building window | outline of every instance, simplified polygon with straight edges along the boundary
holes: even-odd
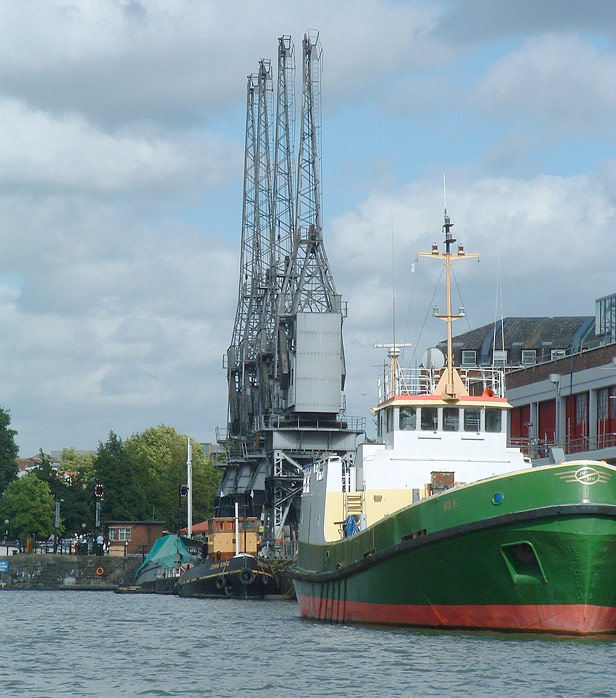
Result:
[[[522,355],[522,365],[532,365],[536,363],[536,349],[523,349],[521,353]]]
[[[502,411],[499,409],[487,409],[485,415],[485,428],[486,432],[496,433],[501,431],[502,417]]]
[[[507,364],[507,350],[494,350],[493,359],[494,365],[499,365],[503,366]]]
[[[120,528],[110,527],[108,533],[110,541],[131,541],[131,528]]]
[[[438,413],[437,408],[433,407],[421,407],[421,429],[425,431],[436,431],[438,423]]]
[[[476,351],[472,350],[462,350],[462,366],[476,366]]]
[[[412,407],[401,407],[399,414],[399,426],[400,430],[416,430],[416,408]]]
[[[459,427],[459,410],[456,408],[444,408],[443,413],[443,431],[458,431]]]
[[[604,388],[597,391],[597,422],[600,424],[605,421],[609,418],[609,402],[610,404],[609,395],[609,388]]]
[[[476,408],[468,408],[464,410],[464,432],[480,432],[480,409]]]

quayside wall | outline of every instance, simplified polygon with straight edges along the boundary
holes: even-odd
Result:
[[[112,590],[120,586],[132,585],[135,572],[143,560],[143,556],[139,554],[122,557],[92,556],[59,554],[23,554],[0,556],[0,589],[77,590]]]

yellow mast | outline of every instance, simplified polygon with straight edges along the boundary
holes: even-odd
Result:
[[[478,254],[465,254],[463,246],[459,244],[457,253],[451,253],[451,245],[456,242],[451,233],[452,224],[445,208],[443,230],[445,234],[445,253],[439,252],[437,243],[433,244],[431,253],[419,253],[420,256],[444,260],[446,276],[446,314],[439,314],[437,308],[434,309],[434,317],[444,320],[447,325],[447,354],[445,371],[435,391],[447,399],[457,400],[465,392],[463,384],[453,365],[452,328],[452,322],[465,316],[464,310],[461,306],[458,314],[452,314],[451,301],[451,262],[461,259],[477,258]]]

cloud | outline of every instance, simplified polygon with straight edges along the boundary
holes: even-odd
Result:
[[[357,91],[358,84],[378,88],[385,74],[396,74],[409,65],[434,65],[445,51],[430,35],[440,11],[432,4],[369,0],[358,0],[350,13],[346,2],[314,0],[289,4],[284,0],[274,0],[264,7],[248,0],[227,4],[181,0],[153,0],[146,2],[99,2],[88,0],[78,3],[38,0],[25,8],[21,5],[0,7],[0,23],[3,40],[0,44],[0,91],[47,113],[74,111],[107,128],[145,120],[178,128],[218,119],[235,108],[245,91],[245,75],[257,71],[259,58],[270,58],[276,63],[277,37],[291,33],[296,45],[297,67],[301,72],[301,39],[310,28],[318,29],[327,48],[324,59],[328,73],[328,103],[332,104]]]
[[[616,91],[612,88],[616,81],[616,55],[603,50],[574,34],[560,35],[551,34],[529,39],[517,50],[505,56],[491,66],[479,85],[477,99],[483,109],[495,112],[502,118],[514,122],[524,117],[530,117],[541,130],[543,136],[587,137],[590,131],[596,139],[598,132],[609,135],[613,128],[613,117],[616,106]]]
[[[34,202],[29,198],[12,197],[10,221],[20,221],[22,228],[17,238],[9,228],[0,234],[10,272],[0,277],[7,285],[0,285],[0,316],[4,328],[0,351],[4,374],[1,403],[10,407],[26,453],[35,452],[40,445],[74,445],[80,448],[96,447],[96,439],[104,439],[110,428],[122,435],[166,421],[210,441],[216,424],[224,423],[224,399],[212,400],[210,390],[225,394],[221,357],[229,341],[237,289],[237,250],[212,235],[206,236],[173,220],[155,230],[115,210],[103,212],[73,201],[70,210],[65,200]],[[29,253],[20,246],[21,240],[29,241]],[[62,424],[54,434],[52,424]]]
[[[558,0],[557,4],[550,0],[519,0],[512,2],[505,0],[450,0],[447,4],[449,11],[443,13],[438,31],[456,45],[472,42],[483,43],[488,36],[491,41],[497,38],[557,31],[575,31],[596,32],[614,37],[616,32],[616,7],[611,0],[596,0],[591,3],[582,4],[577,0]]]
[[[189,189],[194,192],[196,185],[214,188],[220,185],[232,171],[240,171],[241,155],[240,150],[223,138],[214,139],[209,133],[175,135],[151,130],[126,129],[115,133],[105,132],[76,114],[59,117],[33,110],[22,103],[12,99],[0,99],[0,186],[15,189],[30,188],[108,196],[138,196],[147,190],[149,197],[156,190],[162,195]]]

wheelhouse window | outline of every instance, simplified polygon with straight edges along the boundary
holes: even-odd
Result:
[[[391,407],[386,410],[386,431],[389,432],[393,431],[393,408]]]
[[[536,362],[536,349],[523,349],[521,353],[522,364],[527,365],[534,365]]]
[[[401,407],[399,413],[399,426],[400,430],[416,430],[416,408],[412,407]]]
[[[486,432],[495,433],[502,431],[502,410],[498,409],[487,409],[485,415],[485,428]]]
[[[438,426],[438,411],[436,407],[421,407],[421,429],[425,431],[436,431]]]
[[[451,408],[447,407],[443,409],[443,431],[459,431],[459,412],[458,408]]]
[[[464,411],[464,432],[480,432],[480,414],[481,412],[479,408],[465,408]]]

